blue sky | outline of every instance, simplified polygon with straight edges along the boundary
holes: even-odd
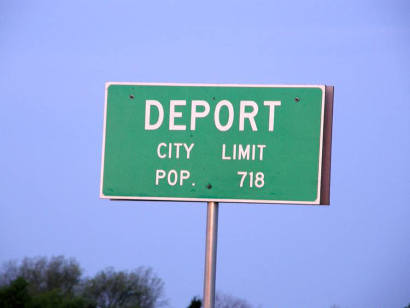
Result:
[[[119,269],[131,269],[140,265],[151,266],[166,283],[166,294],[172,307],[186,307],[193,296],[202,294],[206,210],[205,204],[160,202],[113,202],[99,199],[100,167],[105,81],[299,84],[330,84],[335,86],[335,102],[332,159],[331,207],[241,204],[220,204],[217,276],[217,289],[247,299],[250,303],[264,307],[329,307],[334,303],[343,308],[378,307],[402,307],[410,302],[410,167],[410,102],[410,5],[408,1],[182,1],[0,1],[0,192],[0,262],[29,256],[62,254],[77,258],[89,276],[108,265]]]

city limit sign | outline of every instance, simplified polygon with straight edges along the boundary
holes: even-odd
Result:
[[[317,85],[254,85],[113,83],[106,83],[106,93],[101,180],[101,198],[114,199],[239,202],[310,204],[329,204],[330,160],[333,95],[333,87]]]

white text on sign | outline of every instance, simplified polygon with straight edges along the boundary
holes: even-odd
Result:
[[[231,102],[227,100],[221,100],[215,105],[213,118],[215,127],[220,131],[224,132],[230,130],[233,125],[235,113],[234,108]],[[160,128],[164,121],[164,106],[157,100],[146,100],[145,113],[145,130],[156,130]],[[239,131],[244,131],[246,121],[250,124],[252,131],[258,131],[258,127],[256,123],[255,118],[259,111],[258,105],[255,101],[249,100],[241,100],[239,108]],[[175,123],[183,117],[184,108],[187,104],[187,100],[170,100],[169,109],[169,130],[183,131],[187,130],[188,123]],[[204,100],[191,100],[191,110],[189,128],[192,132],[196,130],[196,124],[198,119],[203,119],[209,116],[211,107],[208,102]],[[273,133],[274,129],[275,107],[281,106],[281,101],[264,101],[263,104],[265,106],[264,111],[269,113],[269,121],[263,126]],[[221,123],[221,118],[220,114],[222,109],[226,109],[228,113],[228,119],[226,123]],[[151,112],[152,108],[157,109],[158,117],[154,124],[151,118]]]

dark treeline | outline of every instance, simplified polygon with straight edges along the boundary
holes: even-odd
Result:
[[[252,307],[246,300],[232,296],[232,295],[225,294],[221,292],[217,292],[215,296],[215,307],[218,308],[252,308]],[[191,301],[190,306],[189,304],[188,308],[202,308],[202,302],[200,298],[196,297],[194,297]]]
[[[25,258],[20,262],[12,261],[5,263],[0,271],[0,308],[155,308],[165,306],[167,302],[164,297],[164,282],[154,274],[150,268],[139,267],[131,271],[116,271],[112,268],[107,268],[90,277],[84,277],[83,272],[79,264],[75,259],[60,256],[49,258],[43,257]],[[252,308],[253,306],[243,299],[219,292],[216,293],[215,308]],[[187,308],[202,308],[202,300],[198,297],[193,297]],[[334,305],[330,308],[340,308],[340,306]],[[403,308],[410,308],[410,303],[409,305]]]
[[[139,267],[132,271],[116,271],[112,268],[106,268],[92,277],[84,277],[83,272],[79,264],[75,259],[60,256],[49,258],[45,257],[25,258],[20,262],[12,261],[5,263],[0,271],[0,308],[155,308],[164,306],[168,303],[164,298],[164,282],[154,274],[150,268]],[[253,308],[245,300],[217,292],[216,297],[216,308]],[[193,308],[202,308],[202,300],[198,297],[194,297],[188,307]]]
[[[166,302],[164,298],[164,282],[154,274],[150,268],[140,267],[132,271],[116,271],[112,268],[104,269],[92,277],[84,277],[81,268],[75,259],[68,259],[62,256],[49,258],[44,257],[26,258],[19,262],[9,262],[5,264],[0,272],[0,308],[135,308],[151,308],[163,306]]]

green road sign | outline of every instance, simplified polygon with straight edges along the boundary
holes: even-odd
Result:
[[[101,186],[101,198],[114,199],[241,202],[318,204],[323,203],[321,196],[323,165],[328,169],[329,164],[323,164],[325,109],[325,95],[328,87],[322,86],[231,85],[192,84],[107,83],[105,113]]]

